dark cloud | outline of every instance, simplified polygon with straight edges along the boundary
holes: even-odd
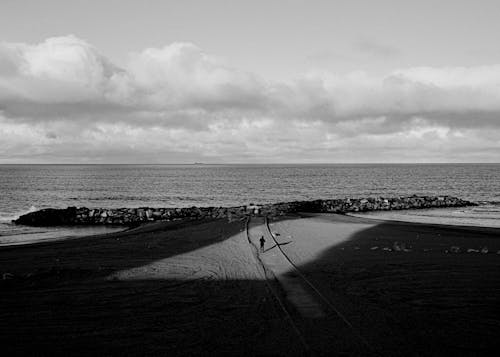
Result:
[[[395,71],[385,76],[372,76],[361,71],[340,75],[329,73],[311,73],[286,82],[268,81],[254,74],[232,68],[216,57],[207,54],[193,44],[175,43],[163,48],[147,49],[132,56],[130,62],[122,68],[113,64],[88,43],[73,36],[48,39],[38,45],[18,44],[0,44],[0,134],[4,139],[0,149],[13,155],[36,155],[40,157],[94,157],[100,160],[101,153],[109,151],[109,160],[135,152],[137,157],[150,152],[162,155],[230,158],[235,157],[265,160],[270,155],[274,157],[328,158],[328,153],[339,152],[341,144],[354,147],[360,155],[375,146],[382,152],[387,140],[397,148],[413,148],[421,146],[424,139],[430,142],[442,141],[452,149],[457,142],[466,147],[463,137],[467,135],[477,148],[496,148],[499,144],[491,137],[487,143],[477,139],[479,131],[500,131],[500,65],[464,68],[460,67],[440,68],[420,67]],[[397,50],[369,41],[360,41],[359,51],[385,56],[397,55]]]

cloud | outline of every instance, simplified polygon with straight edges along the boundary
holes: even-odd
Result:
[[[45,42],[36,45],[16,44],[1,44],[0,49],[0,85],[2,98],[22,98],[27,101],[32,101],[41,103],[68,102],[94,100],[104,95],[115,79],[122,71],[101,55],[88,43],[73,36],[48,38]]]
[[[477,140],[486,133],[500,133],[500,65],[469,67],[420,67],[395,70],[383,76],[375,76],[362,71],[340,74],[320,72],[310,72],[284,82],[269,81],[256,74],[239,70],[190,43],[174,43],[162,48],[149,48],[131,55],[123,68],[114,64],[89,43],[74,36],[50,38],[39,44],[0,43],[0,161],[126,161],[143,159],[149,162],[198,161],[206,159],[229,162],[250,161],[332,161],[411,160],[418,156],[431,158],[430,149],[439,150],[439,160],[454,159],[457,153],[491,160],[500,153],[498,136]],[[375,50],[373,44],[364,43],[364,50]],[[379,46],[378,53],[389,52]]]
[[[244,109],[253,108],[264,100],[263,96],[264,83],[254,75],[233,69],[227,66],[220,60],[213,56],[205,54],[201,49],[190,43],[174,43],[161,49],[151,48],[145,50],[140,53],[132,55],[128,70],[134,86],[146,104],[159,108],[183,108],[187,107],[212,111],[227,108],[236,109]]]

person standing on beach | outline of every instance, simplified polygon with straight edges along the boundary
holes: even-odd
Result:
[[[259,239],[260,243],[260,246],[261,252],[264,252],[264,247],[265,241],[264,236],[261,236],[260,241]]]

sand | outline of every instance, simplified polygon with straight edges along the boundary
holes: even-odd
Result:
[[[496,355],[499,348],[500,314],[500,229],[494,229],[376,221],[353,217],[326,214],[289,217],[269,223],[270,230],[280,246],[276,246],[263,218],[251,220],[247,236],[244,221],[229,222],[221,220],[180,223],[155,223],[129,231],[65,241],[13,247],[0,247],[0,272],[6,279],[0,281],[0,342],[5,355],[210,355],[332,355]],[[266,251],[260,254],[256,246],[261,234],[266,237]]]

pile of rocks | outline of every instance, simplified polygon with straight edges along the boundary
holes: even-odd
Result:
[[[429,208],[448,207],[459,207],[475,205],[475,203],[450,196],[415,196],[387,198],[376,197],[352,199],[348,198],[342,199],[321,200],[307,201],[300,201],[285,203],[272,204],[262,206],[262,212],[268,215],[279,215],[283,213],[299,212],[336,213],[363,212],[367,211],[388,210],[417,209]]]
[[[23,215],[13,222],[19,224],[34,226],[80,225],[126,225],[133,226],[144,222],[155,221],[187,220],[191,219],[243,217],[247,214],[246,206],[240,207],[202,207],[180,208],[152,208],[148,207],[134,208],[103,209],[101,208],[91,209],[84,207],[69,207],[65,209],[45,209]]]
[[[13,223],[34,226],[87,225],[122,225],[133,226],[145,222],[152,221],[195,220],[207,218],[219,218],[238,219],[253,215],[278,216],[297,212],[342,213],[381,210],[389,210],[412,209],[442,207],[461,207],[476,204],[455,197],[447,196],[408,196],[410,197],[350,199],[339,199],[289,202],[272,204],[230,207],[202,207],[180,208],[155,208],[145,207],[141,208],[97,209],[91,209],[84,207],[69,207],[65,209],[45,209],[23,215]]]

